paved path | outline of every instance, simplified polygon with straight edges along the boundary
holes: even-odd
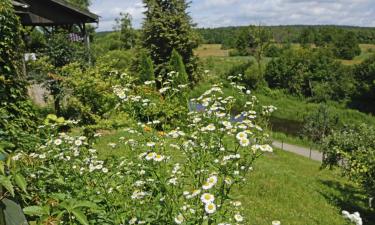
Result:
[[[322,162],[323,156],[324,155],[320,152],[316,150],[311,150],[311,153],[309,148],[307,148],[295,145],[284,143],[283,143],[279,141],[273,141],[272,145],[277,148],[303,156],[304,156],[313,160],[317,161]]]

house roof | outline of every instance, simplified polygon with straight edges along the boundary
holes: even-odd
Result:
[[[16,13],[20,18],[23,25],[28,26],[49,26],[68,25],[77,24],[94,23],[98,23],[100,17],[86,10],[80,8],[63,0],[13,0],[12,3],[15,9]]]

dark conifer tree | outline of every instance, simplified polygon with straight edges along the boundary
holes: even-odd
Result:
[[[189,77],[189,81],[192,82],[196,81],[196,75],[197,63],[192,50],[197,47],[198,39],[196,34],[193,30],[193,25],[192,20],[187,11],[189,4],[184,1],[186,0],[143,0],[146,8],[145,16],[146,16],[143,26],[143,32],[142,39],[143,45],[149,52],[155,66],[155,75],[160,76],[164,78],[169,71],[166,71],[172,54],[173,48],[181,55]]]

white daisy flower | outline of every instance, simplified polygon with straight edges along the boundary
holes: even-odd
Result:
[[[148,153],[145,158],[148,162],[149,161],[155,158],[157,154],[153,152],[149,153]]]
[[[82,145],[82,141],[79,139],[77,140],[73,143],[77,146],[81,146]]]
[[[146,145],[149,147],[154,147],[156,144],[153,142],[148,142]]]
[[[202,185],[202,189],[207,190],[211,189],[214,185],[214,184],[207,182],[206,182]]]
[[[272,225],[281,225],[281,222],[279,221],[272,221]]]
[[[131,224],[131,225],[136,223],[137,222],[137,218],[135,217],[131,219],[131,221],[130,219],[128,223]]]
[[[211,202],[205,205],[205,209],[206,213],[211,214],[215,213],[216,211],[216,205],[213,203]]]
[[[247,147],[250,143],[250,141],[246,138],[242,138],[244,139],[239,140],[240,145],[243,147]]]
[[[184,218],[182,214],[180,214],[174,218],[175,223],[178,224],[182,224],[184,222]]]
[[[62,144],[62,140],[60,139],[56,139],[54,142],[55,145],[58,146]]]
[[[154,159],[153,157],[154,161],[160,162],[164,160],[165,156],[163,156],[158,154],[156,155],[155,155]]]
[[[211,203],[215,200],[215,199],[214,195],[213,195],[209,193],[205,193],[201,195],[201,201],[206,204]]]
[[[243,221],[243,217],[239,214],[235,214],[234,219],[235,217],[236,222],[242,222]]]
[[[206,128],[205,126],[205,130],[212,131],[213,131],[217,128],[213,125],[215,124],[209,124]]]
[[[218,180],[217,176],[214,175],[212,176],[207,179],[207,183],[209,183],[213,185],[215,185],[218,181]]]
[[[247,137],[248,137],[246,132],[239,132],[236,136],[237,139],[239,140],[243,139],[247,139]]]

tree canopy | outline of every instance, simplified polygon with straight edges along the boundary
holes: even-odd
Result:
[[[165,77],[168,71],[165,71],[168,65],[173,49],[175,49],[182,56],[190,81],[195,81],[195,72],[197,68],[196,60],[193,54],[193,50],[197,45],[197,36],[193,30],[194,25],[191,18],[187,12],[189,5],[185,0],[167,0],[163,1],[151,0],[144,0],[143,2],[146,8],[145,15],[146,17],[143,26],[143,35],[142,37],[143,45],[149,52],[155,66],[155,72],[157,76]]]

